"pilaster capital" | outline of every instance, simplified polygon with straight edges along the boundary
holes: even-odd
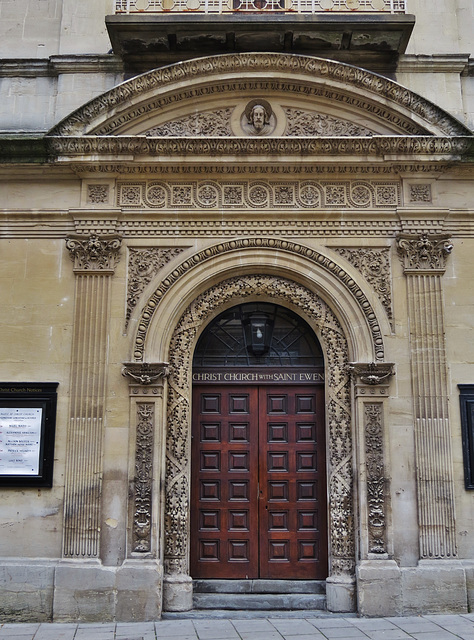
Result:
[[[392,376],[395,375],[393,363],[374,362],[370,363],[354,363],[349,363],[348,368],[355,386],[356,394],[361,396],[368,395],[378,395],[382,396],[386,395],[389,384]]]
[[[80,274],[82,273],[87,274],[98,273],[102,275],[112,275],[119,260],[119,253],[122,241],[119,235],[106,235],[100,236],[93,234],[89,236],[73,235],[66,237],[66,247],[70,253],[70,257],[74,264],[74,272]]]
[[[419,235],[411,234],[399,234],[397,238],[397,247],[400,258],[404,267],[404,271],[406,275],[413,274],[419,275],[423,274],[436,275],[441,275],[445,272],[447,257],[453,251],[453,246],[448,235],[433,235],[423,234]]]
[[[122,375],[129,379],[131,385],[138,385],[146,387],[157,386],[157,385],[162,386],[164,379],[168,376],[169,372],[168,363],[154,363],[132,362],[130,363],[124,363],[124,366],[122,370]]]

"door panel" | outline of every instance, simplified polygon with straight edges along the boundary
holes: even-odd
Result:
[[[260,549],[260,577],[264,578],[323,579],[327,577],[325,481],[324,416],[324,403],[323,387],[287,387],[283,393],[281,388],[261,386],[259,390],[259,467],[260,489],[259,513]]]
[[[193,399],[192,495],[191,536],[191,572],[194,577],[209,578],[258,578],[258,547],[254,540],[258,526],[257,495],[258,451],[258,390],[254,388],[212,387],[206,389],[194,388]]]
[[[327,552],[324,423],[324,392],[323,385],[314,387],[239,387],[195,386],[193,392],[192,501],[191,532],[191,574],[197,578],[249,578],[324,579],[327,575]]]

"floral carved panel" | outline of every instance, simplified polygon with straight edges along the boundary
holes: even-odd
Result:
[[[352,574],[355,566],[355,543],[353,499],[352,453],[350,380],[347,366],[348,345],[340,323],[328,305],[315,294],[299,284],[284,278],[265,275],[251,275],[247,277],[235,277],[214,286],[198,297],[183,314],[175,330],[170,344],[167,419],[165,511],[165,569],[168,574],[188,574],[189,499],[191,476],[190,462],[191,382],[192,355],[199,328],[205,325],[220,307],[248,300],[270,300],[299,310],[315,330],[326,353],[327,388],[326,393],[326,418],[329,447],[328,474],[329,492],[331,575]]]
[[[130,247],[129,252],[127,286],[126,328],[127,327],[132,313],[138,302],[141,295],[146,287],[156,275],[163,266],[184,250],[184,248],[136,248]]]
[[[355,248],[339,247],[334,250],[351,263],[361,274],[373,288],[377,294],[385,310],[393,328],[393,310],[391,284],[390,250],[388,247],[375,249],[371,248]]]

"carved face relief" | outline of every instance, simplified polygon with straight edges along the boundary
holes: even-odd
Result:
[[[256,99],[249,102],[244,109],[241,120],[241,126],[244,132],[250,135],[267,135],[271,133],[275,130],[276,122],[276,118],[273,109],[268,101],[261,99]]]

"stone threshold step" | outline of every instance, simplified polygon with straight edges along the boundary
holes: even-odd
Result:
[[[243,619],[248,620],[270,618],[292,618],[296,619],[317,618],[354,618],[358,617],[356,613],[335,613],[322,610],[305,610],[293,611],[283,610],[279,611],[257,610],[194,610],[182,612],[163,612],[162,616],[162,620],[206,619],[232,619],[230,620]]]
[[[240,580],[229,580],[217,579],[211,580],[197,579],[193,581],[193,593],[244,594],[302,594],[324,594],[326,591],[326,582],[323,580],[269,580],[262,579]]]
[[[319,609],[324,610],[326,607],[326,599],[325,595],[319,594],[243,594],[195,593],[193,597],[193,605],[195,609],[219,609],[240,610],[244,609],[251,610],[310,610]]]

